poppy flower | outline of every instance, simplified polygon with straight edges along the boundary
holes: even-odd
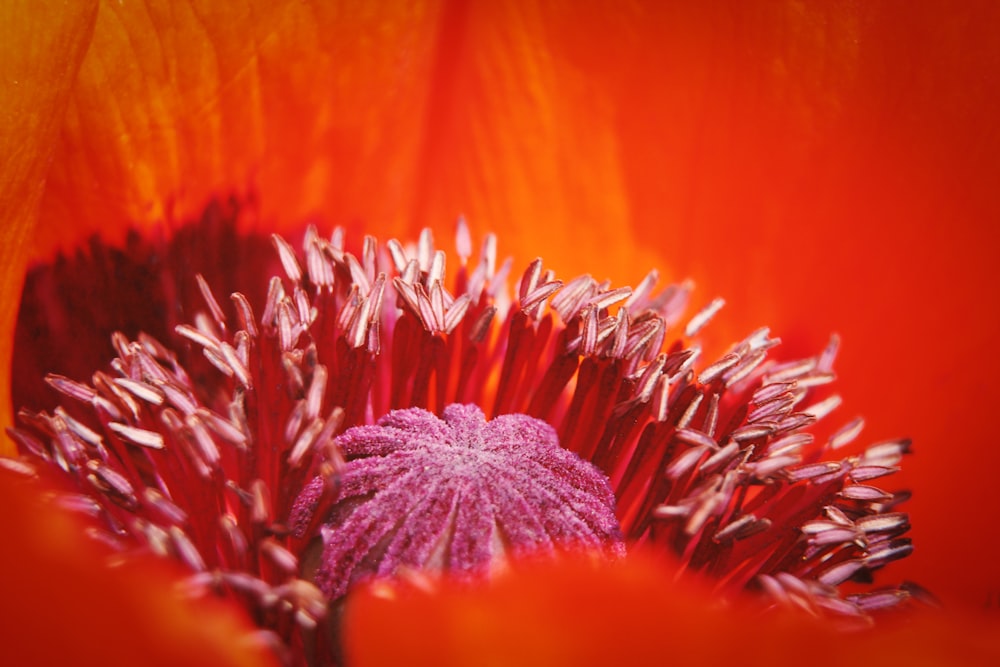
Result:
[[[38,86],[38,104],[52,122],[24,135],[34,142],[22,168],[5,168],[12,233],[24,238],[37,217],[33,257],[49,261],[56,247],[71,250],[97,229],[109,245],[123,244],[130,225],[147,238],[171,237],[171,225],[200,216],[208,201],[231,196],[256,204],[238,229],[288,231],[310,216],[388,237],[413,236],[424,225],[441,228],[463,210],[477,231],[496,227],[521,261],[539,252],[563,274],[596,273],[636,285],[650,265],[695,278],[702,293],[727,296],[729,314],[705,332],[705,348],[719,350],[765,323],[782,336],[787,352],[809,354],[836,328],[845,339],[841,389],[877,439],[908,430],[919,444],[908,482],[918,491],[911,510],[920,547],[906,572],[951,604],[989,604],[999,584],[986,542],[992,534],[972,508],[995,508],[988,481],[996,456],[979,415],[992,403],[991,358],[979,350],[998,332],[982,301],[993,289],[988,225],[998,211],[989,191],[997,138],[989,120],[995,96],[992,6],[802,7],[786,2],[746,8],[636,7],[539,8],[448,3],[407,9],[337,8],[288,3],[219,8],[193,3],[144,7],[107,5],[78,18],[77,28],[96,21],[87,51],[70,46],[54,68],[53,87]],[[16,291],[28,253],[26,241],[14,239],[3,289]]]

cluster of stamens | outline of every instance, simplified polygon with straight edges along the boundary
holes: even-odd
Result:
[[[602,470],[614,495],[618,523],[626,542],[678,554],[687,569],[714,577],[724,595],[753,587],[773,600],[858,618],[908,598],[904,588],[841,596],[835,587],[850,579],[863,581],[881,566],[910,553],[907,516],[894,510],[906,495],[885,492],[869,483],[896,470],[908,442],[884,442],[832,461],[825,458],[854,442],[863,424],[856,418],[819,443],[808,428],[838,407],[841,398],[828,392],[838,340],[814,358],[778,363],[767,356],[778,341],[762,328],[713,362],[700,366],[700,349],[686,345],[723,305],[717,299],[690,319],[675,342],[667,344],[667,332],[680,322],[691,288],[686,284],[657,291],[655,271],[635,288],[614,288],[585,275],[563,283],[537,259],[523,272],[512,299],[506,290],[510,261],[498,267],[495,238],[487,237],[474,267],[468,231],[462,224],[457,235],[458,266],[450,283],[444,255],[425,231],[414,248],[366,237],[357,256],[346,250],[342,230],[325,239],[310,227],[300,253],[279,236],[272,237],[285,275],[273,277],[262,305],[236,292],[224,309],[204,279],[197,278],[205,306],[189,324],[178,326],[170,347],[146,335],[113,337],[117,358],[88,383],[53,375],[47,381],[68,400],[52,412],[20,411],[21,427],[10,430],[23,456],[4,467],[34,474],[56,473],[73,488],[59,495],[61,503],[99,519],[98,536],[121,550],[146,549],[178,559],[194,572],[193,583],[237,597],[293,651],[314,641],[330,600],[347,590],[335,562],[321,569],[323,581],[312,580],[315,568],[302,562],[316,540],[334,544],[342,485],[357,455],[344,446],[345,429],[370,426],[393,411],[421,409],[442,417],[453,405],[478,406],[489,420],[512,414],[548,423],[562,448]],[[290,524],[293,508],[305,490],[309,511]],[[392,574],[375,564],[368,573]]]

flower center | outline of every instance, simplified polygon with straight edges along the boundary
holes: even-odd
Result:
[[[359,577],[393,575],[401,567],[447,571],[453,575],[481,575],[502,562],[507,553],[550,551],[556,547],[581,546],[625,553],[614,509],[614,496],[604,475],[596,467],[561,447],[554,429],[546,422],[520,414],[502,415],[488,422],[478,406],[453,404],[444,409],[442,419],[420,408],[393,411],[372,426],[353,427],[336,440],[347,461],[333,491],[323,478],[315,478],[297,499],[289,522],[298,537],[312,532],[310,523],[323,521],[323,550],[315,581],[327,596],[337,599]],[[329,512],[318,513],[326,492],[333,496]]]
[[[68,490],[59,501],[101,521],[95,534],[122,551],[152,550],[188,565],[198,587],[236,598],[289,647],[312,643],[330,604],[360,579],[419,567],[476,579],[514,553],[594,546],[613,558],[629,543],[672,553],[686,569],[716,578],[721,596],[755,589],[766,599],[840,617],[862,618],[910,599],[909,586],[841,596],[840,583],[871,581],[884,566],[911,553],[908,516],[897,510],[907,494],[886,492],[870,483],[893,474],[910,447],[907,439],[882,442],[860,451],[852,446],[864,423],[856,418],[835,431],[811,429],[842,403],[830,390],[838,339],[815,357],[779,362],[770,357],[778,342],[765,328],[752,333],[714,362],[704,363],[695,338],[723,303],[715,300],[676,330],[691,291],[688,284],[657,289],[655,270],[632,290],[582,275],[565,282],[535,259],[510,291],[509,263],[497,264],[496,239],[488,236],[476,260],[464,224],[456,235],[457,266],[449,271],[428,230],[412,245],[366,237],[353,254],[341,229],[326,237],[309,227],[299,250],[273,235],[269,259],[259,259],[260,237],[220,244],[220,220],[207,213],[202,225],[113,254],[96,243],[77,275],[40,274],[27,282],[15,358],[47,371],[44,399],[30,382],[17,397],[52,410],[19,412],[20,427],[10,430],[22,459],[0,462],[0,470],[55,478]],[[160,320],[127,322],[111,338],[111,365],[97,366],[87,334],[104,325],[88,313],[117,301],[129,316],[152,311]],[[129,298],[108,289],[124,283],[143,286]],[[121,261],[144,254],[149,260],[123,272]],[[52,364],[51,350],[68,350],[67,364]],[[240,288],[228,300],[215,298],[220,289]],[[273,274],[265,290],[259,273]]]

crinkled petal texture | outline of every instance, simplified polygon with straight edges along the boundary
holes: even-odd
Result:
[[[541,561],[521,564],[516,570],[475,592],[446,584],[437,586],[379,583],[350,597],[345,614],[346,656],[353,667],[399,664],[445,667],[465,665],[517,665],[525,667],[580,667],[616,665],[801,665],[838,667],[859,662],[892,665],[993,665],[1000,657],[1000,643],[989,634],[990,626],[979,620],[944,616],[925,611],[896,626],[891,620],[874,629],[844,633],[803,614],[744,608],[720,608],[709,592],[689,583],[679,584],[662,564],[634,555],[612,564],[598,560],[576,559],[554,563]]]
[[[260,211],[266,220],[298,223],[304,216],[330,210],[337,220],[398,225],[409,218],[416,178],[414,172],[421,145],[433,50],[439,23],[440,3],[391,3],[181,0],[177,2],[102,2],[90,51],[79,74],[52,169],[42,212],[41,255],[53,246],[66,247],[98,230],[113,238],[121,238],[126,223],[149,227],[189,217],[215,195],[259,193]]]
[[[614,510],[615,500],[607,479],[595,466],[560,446],[555,430],[544,421],[519,414],[501,415],[488,422],[479,406],[454,404],[445,408],[441,419],[420,407],[393,411],[373,425],[352,428],[336,440],[348,462],[336,482],[339,491],[328,516],[317,517],[325,523],[323,554],[314,580],[330,598],[340,598],[359,578],[394,575],[401,567],[444,572],[463,579],[480,578],[499,567],[512,554],[550,552],[554,549],[602,549],[619,556],[623,554],[621,534]],[[289,521],[300,536],[313,519],[327,481],[317,477],[298,498]]]
[[[0,305],[0,331],[12,332],[17,312],[15,308],[28,258],[24,249],[35,222],[48,168],[57,142],[71,88],[91,35],[96,14],[96,2],[81,1],[68,6],[64,2],[17,0],[0,5]],[[0,383],[0,424],[10,424],[10,394],[4,383]],[[12,337],[4,333],[0,338],[0,368],[7,369],[11,353]],[[7,451],[5,442],[0,442],[0,455]]]
[[[83,533],[78,518],[39,498],[38,490],[4,472],[0,477],[0,523],[3,527],[4,545],[0,552],[0,588],[3,592],[0,619],[4,639],[0,644],[0,663],[12,665],[174,665],[250,667],[277,664],[267,647],[255,638],[253,625],[230,607],[211,599],[184,599],[179,591],[178,570],[151,556],[109,568],[111,554]]]
[[[618,87],[588,71],[594,62],[577,62],[580,48],[607,26],[629,40],[655,7],[630,8],[620,16],[616,3],[588,3],[581,16],[577,3],[557,3],[547,8],[512,2],[473,4],[443,0],[417,3],[180,0],[174,3],[102,2],[92,46],[80,72],[43,205],[38,255],[99,230],[120,238],[122,223],[157,225],[191,216],[212,195],[252,192],[268,225],[297,224],[304,215],[320,215],[328,222],[377,227],[380,236],[402,235],[401,231],[449,224],[463,211],[478,229],[503,227],[539,246],[562,248],[576,225],[608,224],[613,233],[576,235],[573,246],[587,257],[602,256],[609,271],[630,267],[638,246],[624,224],[629,215],[615,115],[624,100]],[[631,52],[613,56],[612,69],[645,55]],[[561,31],[580,21],[584,31]],[[648,266],[655,255],[641,250]]]

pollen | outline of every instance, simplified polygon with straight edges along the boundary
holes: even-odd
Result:
[[[501,415],[488,422],[477,405],[447,405],[441,418],[419,407],[393,411],[373,425],[351,428],[336,440],[347,462],[340,474],[329,512],[323,518],[323,552],[315,580],[324,593],[334,599],[344,594],[351,583],[362,577],[394,575],[401,566],[427,571],[447,571],[451,576],[484,575],[504,562],[507,553],[536,553],[560,548],[595,548],[623,556],[624,548],[614,510],[614,496],[605,476],[594,466],[561,447],[554,429],[547,422],[519,414]],[[295,502],[290,522],[297,535],[306,534],[330,485],[316,477]]]

